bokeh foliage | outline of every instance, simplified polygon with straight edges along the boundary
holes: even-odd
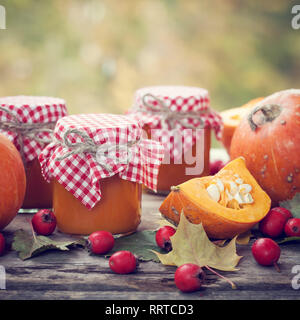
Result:
[[[66,99],[70,113],[95,112],[123,112],[131,105],[134,91],[140,87],[150,85],[169,84],[201,86],[209,90],[213,107],[218,110],[240,105],[255,97],[267,95],[279,90],[294,87],[300,87],[299,71],[300,31],[291,29],[291,11],[292,1],[275,0],[271,1],[213,0],[109,0],[0,0],[0,4],[5,6],[7,13],[7,30],[0,30],[0,96],[23,94],[59,96]]]

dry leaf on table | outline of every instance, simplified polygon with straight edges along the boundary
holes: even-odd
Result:
[[[238,270],[236,267],[241,257],[236,254],[236,238],[232,239],[226,246],[219,246],[210,241],[202,225],[203,224],[191,224],[186,218],[184,214],[181,214],[181,216],[176,233],[171,237],[172,251],[167,254],[163,254],[155,252],[162,264],[179,266],[188,263],[193,263],[201,266],[208,266],[215,269],[226,271],[233,271]]]

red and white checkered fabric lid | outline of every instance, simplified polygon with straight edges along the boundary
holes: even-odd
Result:
[[[26,124],[40,124],[45,123],[45,127],[52,123],[53,130],[57,120],[67,115],[67,111],[65,102],[63,99],[50,97],[26,96],[17,96],[13,97],[0,97],[0,123],[14,123],[17,121],[19,125]],[[21,137],[22,141],[22,145],[20,145],[20,136],[15,130],[9,131],[0,129],[0,132],[7,136],[15,145],[18,150],[22,152],[25,161],[31,161],[38,157],[45,145],[39,141],[44,140],[51,140],[51,134],[47,131],[40,130],[38,134],[39,142],[31,137],[25,135]],[[4,109],[8,109],[7,113]]]
[[[140,183],[156,191],[158,170],[163,158],[163,148],[158,142],[142,138],[142,129],[134,119],[124,115],[100,114],[83,114],[64,117],[58,121],[54,131],[54,137],[55,141],[47,146],[40,155],[39,158],[44,178],[48,181],[54,178],[85,205],[88,209],[92,209],[101,198],[101,193],[99,180],[118,174],[122,179]]]
[[[164,146],[165,150],[169,153],[171,158],[181,157],[185,150],[189,150],[195,143],[199,135],[203,135],[203,128],[213,128],[217,139],[221,139],[222,120],[220,115],[210,108],[210,98],[207,90],[202,88],[182,86],[156,86],[152,87],[147,87],[137,90],[135,94],[133,107],[129,110],[128,114],[140,122],[141,126],[148,125],[152,131],[151,138],[160,141]],[[166,114],[158,100],[162,101],[169,114],[172,113],[177,117],[173,121],[174,127],[172,128],[166,124]],[[177,142],[174,138],[174,130],[178,133],[182,132],[182,141]],[[184,113],[183,119],[179,114]],[[191,130],[191,127],[198,130]],[[190,117],[187,113],[191,113]]]

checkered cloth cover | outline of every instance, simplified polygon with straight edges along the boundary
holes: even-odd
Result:
[[[156,189],[158,170],[163,157],[163,147],[157,142],[141,137],[142,133],[142,129],[137,122],[129,117],[123,115],[101,114],[83,114],[81,115],[73,115],[62,118],[58,121],[54,131],[54,137],[56,141],[50,144],[44,149],[39,158],[44,178],[48,181],[54,178],[78,199],[89,209],[92,209],[101,198],[101,193],[99,180],[118,174],[122,179],[140,183],[155,191]],[[82,152],[71,154],[72,148],[66,146],[64,139],[68,139],[69,143],[75,147],[81,144],[87,144],[86,138],[78,134],[78,131],[84,133],[97,148],[106,150],[106,153],[94,154],[87,152]],[[117,145],[120,146],[126,146],[132,144],[124,152],[116,150],[109,151],[109,147]],[[69,131],[73,129],[77,130],[75,134]]]
[[[170,157],[176,159],[182,157],[182,154],[189,150],[204,133],[202,128],[212,128],[218,140],[221,138],[222,120],[220,115],[210,108],[210,98],[207,90],[195,87],[177,86],[157,86],[142,88],[136,91],[134,99],[133,107],[129,110],[128,114],[138,121],[142,126],[147,125],[151,128],[152,132],[151,137],[155,140],[159,141],[163,144],[165,151],[169,153]],[[184,119],[184,122],[180,121],[175,121],[175,126],[172,130],[161,125],[164,120],[163,114],[158,112],[157,113],[149,112],[143,102],[143,96],[150,94],[163,101],[168,108],[175,113],[188,112],[199,113],[199,118],[192,117]],[[160,106],[157,100],[147,96],[146,100],[148,104],[159,109]],[[183,137],[179,140],[174,138],[174,130]],[[184,123],[191,125],[197,130],[193,130],[185,126]]]
[[[0,106],[6,108],[15,115],[20,123],[44,123],[46,124],[54,122],[55,123],[59,119],[67,115],[67,111],[65,101],[59,98],[30,96],[16,96],[14,97],[4,97],[0,98]],[[44,147],[44,145],[29,137],[23,136],[23,153],[26,162],[31,161],[38,157],[38,156]],[[0,130],[0,132],[7,136],[15,145],[19,152],[21,147],[19,143],[19,138],[17,132]],[[0,109],[0,122],[6,122],[15,121],[10,114]],[[47,139],[51,139],[50,132],[42,132],[38,134],[40,139],[46,138]]]

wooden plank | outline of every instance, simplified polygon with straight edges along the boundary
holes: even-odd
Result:
[[[300,265],[300,247],[298,243],[281,246],[282,252],[280,263],[281,273],[276,272],[275,268],[268,268],[257,265],[252,257],[250,245],[238,246],[238,254],[243,256],[239,266],[240,270],[236,272],[220,272],[237,284],[237,290],[232,290],[229,284],[207,270],[207,280],[203,290],[190,294],[184,294],[178,291],[174,284],[174,273],[176,268],[164,266],[158,263],[150,262],[140,263],[138,272],[126,276],[113,274],[108,265],[108,260],[97,256],[91,255],[82,248],[75,249],[69,252],[48,252],[29,260],[23,261],[18,258],[16,252],[10,251],[0,259],[0,264],[6,268],[6,290],[0,290],[0,299],[132,299],[169,299],[174,300],[199,299],[299,299],[300,291],[292,288],[291,282],[294,275],[291,271],[294,265]],[[142,222],[139,228],[140,230],[157,228],[160,217],[158,209],[164,197],[144,193],[143,202]],[[11,239],[13,232],[21,228],[29,230],[29,220],[33,214],[20,214],[4,232],[6,237]],[[56,236],[62,238],[66,236],[56,231]]]

